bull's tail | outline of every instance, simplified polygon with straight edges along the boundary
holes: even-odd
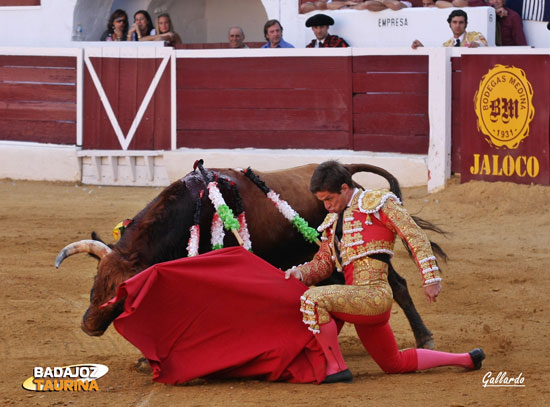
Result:
[[[390,186],[390,190],[400,199],[402,199],[402,195],[399,183],[398,181],[391,173],[380,167],[368,164],[346,164],[345,166],[352,175],[359,172],[368,172],[376,174],[381,176],[387,180]]]

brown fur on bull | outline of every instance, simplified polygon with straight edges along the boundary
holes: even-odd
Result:
[[[206,188],[205,175],[198,171],[193,171],[166,188],[134,218],[132,223],[127,227],[119,242],[110,246],[112,250],[101,257],[90,297],[90,305],[82,320],[82,329],[89,335],[100,336],[122,311],[122,302],[101,307],[114,296],[119,285],[124,281],[154,264],[187,256],[186,250],[197,200],[202,199],[200,222],[201,233],[199,247],[199,253],[210,251],[210,226],[214,209],[207,196],[200,196],[200,192]],[[230,169],[206,169],[209,174],[216,174],[234,182],[242,199],[242,203],[246,216],[254,253],[282,270],[311,259],[317,248],[315,244],[307,243],[257,186],[252,183],[241,171]],[[309,181],[317,163],[304,166],[271,172],[254,171],[268,186],[285,200],[311,225],[317,227],[327,214],[322,204],[309,191]],[[419,347],[434,347],[430,331],[425,327],[412,302],[405,282],[390,265],[389,279],[396,301],[405,311]],[[381,168],[364,164],[351,164],[347,166],[352,174],[362,171],[372,172],[382,176],[390,183],[390,188],[396,195],[401,196],[398,182],[391,174]],[[234,197],[219,186],[229,207],[234,207]],[[236,239],[230,234],[226,234],[225,246],[237,245]],[[426,222],[422,226],[430,228],[434,226]]]

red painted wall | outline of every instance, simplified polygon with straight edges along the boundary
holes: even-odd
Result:
[[[218,43],[195,43],[179,44],[174,46],[175,49],[225,49],[229,48],[229,42],[220,42]],[[255,42],[245,41],[245,44],[250,48],[261,48],[265,43],[265,41],[259,42]]]
[[[429,144],[428,95],[428,56],[357,56],[353,57],[210,58],[178,58],[177,63],[177,147],[228,148],[254,147],[267,148],[345,149],[426,154]],[[51,143],[76,144],[76,57],[0,56],[0,139]],[[473,178],[467,173],[473,165],[474,154],[501,154],[505,149],[493,149],[477,127],[473,98],[483,76],[496,64],[511,64],[523,68],[533,86],[536,115],[529,136],[520,147],[524,149],[505,153],[514,157],[540,156],[540,174],[537,179],[507,177],[510,181],[548,183],[550,162],[548,157],[550,125],[550,57],[546,55],[467,55],[452,59],[452,172],[461,172],[463,181]],[[124,134],[127,133],[162,59],[91,58]],[[150,150],[170,149],[170,71],[167,67],[129,149]],[[88,71],[84,68],[84,149],[121,149]],[[495,173],[482,178],[496,181]]]
[[[353,149],[381,152],[398,152],[418,154],[427,154],[429,144],[428,93],[428,56],[361,56],[353,58]]]
[[[40,0],[0,0],[0,7],[9,6],[38,6],[42,3],[41,2]]]
[[[62,144],[76,144],[76,57],[54,57],[12,56],[0,55],[0,139],[4,140],[25,141]]]
[[[351,125],[350,117],[351,107],[351,59],[347,57],[286,57],[282,58],[195,58],[177,59],[177,147],[228,148],[253,147],[276,148],[348,148],[350,143]]]
[[[178,59],[177,66],[177,143],[177,147],[226,148],[259,147],[276,148],[347,149],[426,154],[429,142],[427,56],[366,57],[286,57],[275,60],[271,58],[200,58]]]

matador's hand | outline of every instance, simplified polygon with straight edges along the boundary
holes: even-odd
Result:
[[[424,292],[428,303],[436,302],[437,297],[441,291],[442,287],[440,282],[437,282],[437,283],[425,286],[424,288]]]
[[[289,269],[285,271],[285,279],[289,279],[290,277],[291,276],[301,281],[302,281],[302,277],[301,272],[297,269],[293,267],[294,268]]]

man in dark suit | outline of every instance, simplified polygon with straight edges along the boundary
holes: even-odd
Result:
[[[317,48],[340,47],[349,47],[348,43],[342,38],[335,35],[331,35],[328,33],[329,27],[334,24],[334,20],[330,16],[323,14],[316,14],[306,20],[306,27],[311,27],[316,39],[312,40],[305,48]]]

